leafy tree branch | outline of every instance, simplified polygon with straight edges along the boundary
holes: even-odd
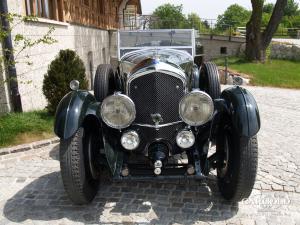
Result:
[[[38,18],[34,16],[25,16],[14,13],[8,13],[6,14],[1,14],[2,18],[4,16],[7,21],[9,22],[10,26],[8,27],[0,26],[0,42],[4,44],[4,40],[10,36],[12,37],[13,49],[6,48],[2,45],[3,54],[0,55],[0,64],[2,65],[0,68],[0,73],[3,73],[10,66],[14,66],[19,63],[24,63],[28,65],[32,65],[34,63],[30,60],[30,56],[26,53],[25,56],[21,57],[24,52],[29,49],[35,46],[42,44],[46,45],[50,45],[57,42],[52,36],[53,32],[54,32],[55,28],[50,26],[47,32],[36,39],[33,39],[21,33],[17,33],[12,36],[13,31],[19,26],[24,23],[33,22],[38,21]],[[13,60],[11,56],[8,60],[6,56],[7,54],[15,56],[13,58]],[[9,80],[7,79],[1,82],[6,82]]]

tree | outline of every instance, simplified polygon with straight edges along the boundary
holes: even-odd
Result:
[[[223,14],[218,16],[217,23],[217,28],[224,30],[228,28],[230,26],[235,28],[239,26],[244,26],[249,19],[251,14],[250,11],[249,11],[243,7],[237,4],[232,4],[234,5],[230,5]]]
[[[183,6],[181,5],[176,6],[176,5],[171,4],[167,3],[167,4],[162,5],[155,9],[153,13],[153,17],[158,19],[155,21],[151,21],[150,26],[150,28],[162,29],[179,28],[183,28],[186,23],[186,19],[183,13],[182,12]]]
[[[295,16],[299,15],[299,7],[298,3],[297,3],[293,0],[288,0],[285,8],[284,9],[284,16],[289,16],[287,17]]]
[[[206,29],[210,29],[210,25],[208,21],[209,20],[204,20],[203,25],[204,25]]]
[[[273,10],[272,14],[268,23],[264,31],[261,31],[262,25],[263,8],[264,4],[264,0],[251,0],[252,6],[252,12],[251,17],[246,27],[246,58],[249,60],[255,60],[264,61],[265,57],[265,52],[271,41],[273,36],[277,29],[279,25],[284,14],[284,9],[287,3],[287,0],[277,0]]]
[[[266,27],[268,24],[270,20],[271,16],[271,14],[269,13],[263,13],[262,18],[262,27]]]
[[[57,106],[62,98],[70,91],[69,83],[73,80],[78,80],[80,84],[80,89],[86,89],[88,85],[85,74],[85,67],[83,62],[76,53],[76,52],[72,50],[67,49],[65,50],[60,50],[58,56],[53,60],[49,66],[47,73],[44,78],[43,85],[43,92],[48,102],[47,109],[49,113],[54,114],[56,110]]]
[[[187,20],[187,28],[191,28],[199,30],[201,28],[202,24],[200,17],[195,13],[190,13],[189,15],[188,13]]]
[[[26,51],[35,46],[42,44],[50,45],[58,41],[51,37],[51,36],[54,31],[54,27],[50,26],[45,34],[38,38],[34,39],[29,36],[24,36],[26,35],[17,32],[12,40],[13,44],[13,49],[9,50],[4,48],[2,52],[7,53],[14,55],[13,60],[11,57],[5,58],[5,54],[0,55],[0,65],[4,64],[4,68],[0,67],[0,73],[3,73],[3,71],[7,70],[7,67],[17,65],[15,64],[21,63],[29,65],[34,64],[29,58],[28,52]],[[38,18],[34,16],[25,16],[17,14],[12,13],[2,14],[1,16],[10,23],[9,27],[0,26],[0,43],[3,43],[6,38],[11,36],[14,29],[21,24],[25,22],[34,22],[38,20]],[[24,58],[21,62],[20,58]],[[23,57],[22,54],[26,54]],[[7,82],[7,80],[3,82]]]
[[[274,8],[274,4],[272,3],[268,3],[264,5],[263,8],[263,13],[266,13],[271,14]]]

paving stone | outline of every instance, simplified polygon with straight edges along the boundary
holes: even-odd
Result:
[[[294,192],[295,190],[295,188],[291,186],[284,186],[284,191],[290,192]]]
[[[23,144],[25,145],[20,145],[16,147],[15,147],[9,151],[11,152],[9,153],[14,153],[23,152],[27,151],[31,149],[31,146],[27,144]]]
[[[272,189],[271,185],[265,183],[261,183],[261,186],[262,190],[272,190]]]
[[[273,190],[278,191],[282,191],[283,190],[283,186],[277,184],[273,184],[271,185]]]
[[[64,191],[59,168],[57,139],[50,140],[45,147],[40,143],[41,148],[18,152],[9,156],[0,154],[0,224],[82,224],[223,224],[254,224],[258,225],[275,224],[300,224],[300,155],[299,151],[300,145],[299,133],[300,123],[300,91],[274,88],[246,87],[254,94],[260,110],[262,125],[261,130],[258,134],[259,150],[259,162],[258,173],[255,188],[248,201],[237,204],[232,204],[222,199],[218,189],[216,179],[206,180],[202,183],[193,181],[128,182],[112,182],[106,178],[101,184],[97,196],[91,204],[83,206],[73,205]],[[288,200],[280,205],[270,205],[267,201],[276,199]]]
[[[255,220],[253,219],[243,218],[241,219],[240,220],[241,224],[246,225],[255,225]]]
[[[263,217],[259,217],[255,219],[255,225],[268,225],[266,218]]]

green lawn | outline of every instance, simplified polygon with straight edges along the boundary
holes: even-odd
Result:
[[[15,113],[11,113],[0,117],[0,147],[4,147],[14,145],[36,141],[47,138],[54,137],[53,128],[53,123],[54,119],[53,116],[48,115],[46,111],[33,111],[35,112]]]
[[[229,69],[238,72],[250,75],[251,79],[251,84],[261,86],[267,86],[289,88],[300,88],[300,62],[297,62],[285,60],[272,60],[264,64],[258,63],[250,63],[238,58],[229,58]],[[218,59],[214,61],[220,66],[224,66],[224,59]]]

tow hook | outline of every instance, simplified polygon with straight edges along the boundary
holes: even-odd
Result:
[[[154,174],[156,175],[160,175],[161,174],[162,162],[161,160],[156,160],[154,164]]]

